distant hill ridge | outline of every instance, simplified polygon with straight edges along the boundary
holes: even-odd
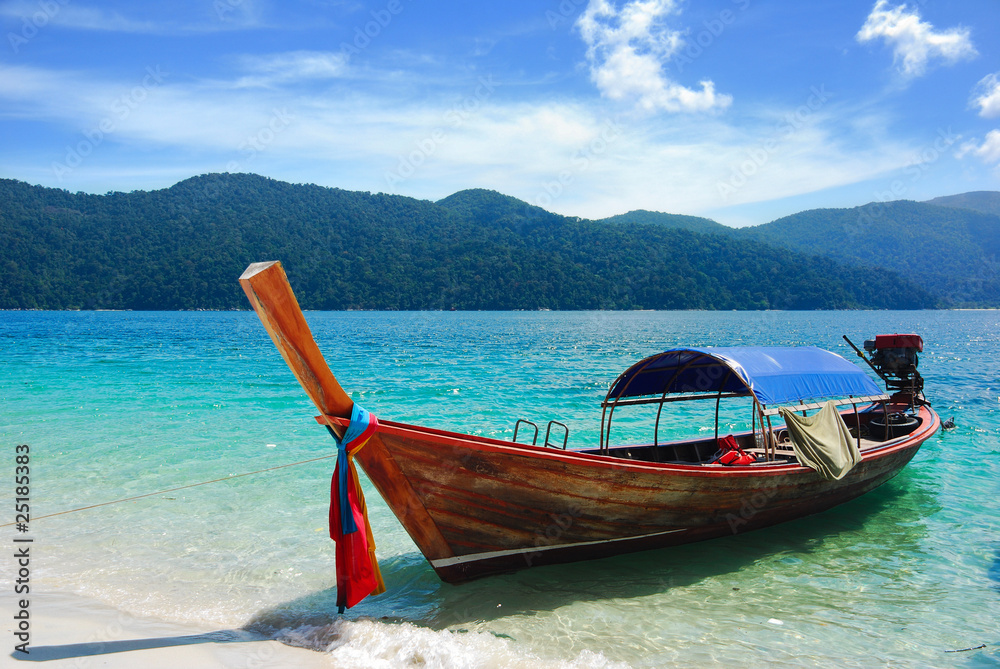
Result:
[[[806,253],[820,254],[838,262],[888,269],[898,273],[940,298],[945,306],[974,307],[1000,307],[1000,217],[976,210],[909,201],[896,201],[870,204],[848,209],[815,209],[794,214],[763,225],[740,229],[737,235]],[[938,198],[934,202],[945,200],[986,207],[1000,199],[1000,193],[969,194]]]
[[[228,309],[248,307],[235,279],[250,261],[281,259],[305,309],[782,309],[921,308],[934,307],[939,299],[907,278],[885,270],[872,271],[801,251],[788,251],[745,236],[704,219],[640,211],[600,222],[561,216],[493,191],[478,189],[459,192],[436,203],[405,197],[288,183],[249,174],[207,174],[156,191],[92,195],[34,186],[13,180],[0,180],[0,268],[0,308]]]
[[[435,203],[473,222],[495,224],[503,221],[514,223],[526,220],[555,222],[564,218],[539,207],[493,190],[483,189],[467,189],[442,199]]]
[[[731,233],[733,229],[707,218],[684,215],[670,214],[645,210],[636,210],[626,213],[602,219],[600,222],[612,224],[621,224],[636,223],[658,225],[671,228],[684,229],[705,234],[722,234]]]
[[[1000,192],[990,191],[975,191],[962,194],[935,198],[925,202],[932,205],[967,209],[983,213],[1000,216]]]

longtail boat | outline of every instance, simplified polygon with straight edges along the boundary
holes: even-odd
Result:
[[[664,351],[632,365],[615,380],[602,404],[600,446],[578,449],[516,442],[496,439],[383,420],[370,433],[366,446],[352,454],[440,578],[450,584],[535,566],[578,561],[699,541],[773,525],[826,510],[874,489],[896,475],[940,427],[940,419],[924,399],[916,354],[924,345],[918,335],[880,335],[856,353],[887,383],[885,392],[862,369],[834,353],[814,347],[691,348]],[[324,362],[279,262],[251,263],[239,281],[283,357],[320,412],[317,421],[339,436],[349,427],[355,406]],[[661,440],[664,408],[677,401],[715,402],[716,432],[688,440]],[[639,405],[655,405],[651,439],[640,444],[615,444],[611,438],[614,416]],[[718,403],[741,397],[751,414],[751,429],[734,435],[718,435]],[[841,452],[827,458],[816,446],[810,420],[831,416],[834,434],[839,430]]]

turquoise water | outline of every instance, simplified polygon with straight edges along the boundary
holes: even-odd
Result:
[[[451,587],[439,581],[372,487],[365,488],[388,592],[336,616],[332,543],[325,532],[332,459],[32,522],[35,587],[90,595],[138,615],[221,627],[250,626],[282,640],[327,653],[335,666],[532,667],[545,662],[567,667],[804,666],[984,667],[1000,664],[1000,312],[958,312],[310,313],[306,315],[335,374],[357,401],[383,418],[510,439],[517,418],[568,423],[570,447],[597,445],[600,399],[619,372],[645,355],[677,345],[816,345],[848,355],[841,333],[859,341],[884,332],[920,332],[927,343],[921,361],[928,397],[944,419],[953,416],[958,428],[931,438],[903,474],[870,495],[821,515],[770,529],[688,546],[572,565],[542,568]],[[330,454],[334,443],[313,420],[314,410],[252,313],[0,312],[0,448],[12,464],[15,444],[31,445],[32,513],[37,516]],[[9,583],[11,560],[0,561],[0,578]],[[986,643],[984,650],[946,653]]]

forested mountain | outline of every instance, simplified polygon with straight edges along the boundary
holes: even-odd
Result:
[[[474,224],[492,227],[517,227],[527,223],[534,225],[557,224],[563,221],[564,217],[547,211],[518,199],[492,190],[482,189],[468,189],[456,193],[437,202],[437,204],[448,209],[463,219]]]
[[[775,249],[762,243],[644,223],[613,224],[563,217],[491,191],[463,191],[437,203],[404,197],[285,183],[249,174],[209,174],[157,191],[87,195],[0,179],[0,308],[231,309],[248,307],[235,279],[251,261],[281,259],[304,309],[721,309],[920,308],[934,306],[936,298],[901,277],[839,265],[833,261]]]
[[[932,205],[967,209],[983,213],[1000,216],[1000,192],[990,191],[975,191],[956,195],[939,197],[925,202]]]
[[[1000,217],[966,209],[959,209],[909,201],[874,203],[850,209],[821,209],[805,211],[759,226],[740,230],[739,234],[774,245],[783,246],[800,252],[822,254],[838,262],[887,268],[896,272],[944,300],[944,306],[1000,306]]]
[[[659,225],[670,228],[684,229],[700,233],[731,233],[733,229],[707,218],[641,210],[635,210],[630,212],[602,219],[600,222],[615,224],[640,223],[644,224]]]

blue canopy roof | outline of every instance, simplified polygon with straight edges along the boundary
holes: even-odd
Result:
[[[754,396],[763,405],[783,405],[802,401],[838,397],[879,395],[884,393],[862,369],[836,354],[813,346],[805,347],[717,347],[674,349],[649,357],[626,370],[613,385],[607,396],[607,401],[622,398],[693,392],[697,393],[720,392]]]

